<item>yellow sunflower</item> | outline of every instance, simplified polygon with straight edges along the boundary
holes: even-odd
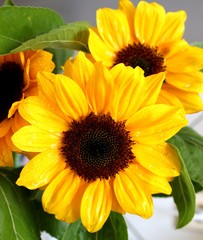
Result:
[[[127,66],[135,67],[140,66],[144,71],[145,76],[147,76],[161,72],[165,72],[166,76],[163,86],[164,91],[160,93],[161,99],[170,103],[171,94],[179,99],[185,107],[187,113],[192,113],[203,110],[203,104],[199,94],[203,92],[203,73],[199,71],[203,68],[203,50],[199,48],[189,45],[183,38],[185,26],[186,15],[185,11],[169,12],[166,13],[164,7],[157,3],[148,3],[144,1],[140,1],[136,7],[128,0],[120,0],[119,5],[119,9],[112,9],[108,8],[98,9],[96,13],[96,19],[97,27],[90,29],[89,43],[89,48],[93,58],[97,61],[103,61],[106,66],[111,67],[119,63],[123,63]]]
[[[164,72],[145,78],[142,69],[138,67],[134,69],[120,64],[109,70],[103,64],[98,62],[94,64],[84,57],[84,53],[79,53],[75,59],[66,61],[64,69],[66,75],[56,75],[44,72],[38,75],[39,85],[39,96],[32,96],[25,99],[19,107],[19,112],[30,124],[17,131],[12,138],[15,145],[20,149],[27,152],[39,152],[24,167],[17,182],[18,185],[31,189],[44,188],[42,201],[45,211],[55,214],[56,218],[71,223],[81,217],[81,221],[88,231],[95,232],[102,228],[111,211],[126,213],[138,214],[144,218],[149,218],[153,213],[153,207],[152,194],[157,193],[171,194],[169,179],[179,175],[180,167],[179,158],[175,150],[166,141],[187,124],[183,108],[161,104],[155,104],[164,78]]]
[[[20,52],[15,54],[11,54],[3,56],[0,56],[0,118],[0,140],[1,144],[0,151],[0,166],[13,166],[12,150],[17,150],[13,145],[11,141],[11,137],[13,133],[22,126],[28,123],[19,115],[18,110],[19,105],[23,99],[31,95],[36,95],[38,91],[37,86],[36,76],[39,71],[52,71],[55,66],[51,59],[52,59],[52,54],[42,50],[32,51]]]

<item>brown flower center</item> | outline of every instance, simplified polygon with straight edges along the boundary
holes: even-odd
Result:
[[[139,43],[138,44],[135,43],[131,44],[117,52],[115,61],[114,62],[113,66],[119,63],[122,63],[126,65],[126,66],[130,66],[134,68],[138,66],[142,68],[144,72],[145,77],[154,74],[165,71],[164,60],[164,58],[162,54],[158,53],[157,47],[152,47]]]
[[[81,177],[85,180],[88,181],[94,180],[98,178],[103,179],[108,179],[109,177],[113,177],[120,171],[128,167],[129,163],[133,161],[134,157],[131,148],[133,143],[128,131],[126,131],[124,122],[115,122],[110,115],[96,115],[92,113],[82,120],[72,122],[69,130],[63,133],[61,152],[65,158],[66,161],[73,170]]]
[[[6,62],[0,65],[0,122],[7,118],[8,112],[10,108],[14,102],[20,100],[22,96],[22,91],[24,86],[23,71],[20,66],[20,65],[14,62]]]

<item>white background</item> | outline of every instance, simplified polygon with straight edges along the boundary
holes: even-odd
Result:
[[[128,214],[125,216],[129,229],[129,240],[192,240],[203,240],[203,223],[199,223],[194,221],[186,227],[179,230],[175,230],[175,225],[177,217],[177,211],[171,198],[163,199],[158,199],[154,199],[155,209],[153,217],[148,220],[144,220],[139,217]],[[117,8],[118,0],[75,0],[71,1],[67,0],[13,0],[16,5],[26,5],[46,7],[53,9],[63,16],[66,22],[69,22],[86,20],[95,26],[95,12],[97,8],[104,7]],[[167,11],[172,11],[185,10],[187,14],[186,28],[184,38],[190,43],[197,41],[203,41],[203,0],[157,0],[157,2],[163,5]],[[188,117],[191,126],[201,134],[203,134],[203,113],[189,115]],[[203,197],[198,194],[197,199],[200,204],[203,205]],[[132,1],[137,5],[138,1]],[[44,239],[50,239],[44,235]],[[4,1],[0,0],[1,5]]]
[[[12,0],[17,5],[27,5],[47,7],[51,8],[61,14],[67,22],[88,20],[93,26],[95,23],[95,15],[96,9],[100,7],[104,7],[117,8],[118,2],[117,0]],[[185,39],[189,42],[199,41],[203,41],[203,0],[157,0],[156,2],[160,3],[165,7],[166,11],[172,11],[185,10],[187,13],[187,17],[185,35]],[[131,1],[135,4],[139,2],[138,0]],[[0,0],[0,4],[4,2],[4,0]],[[147,1],[149,2],[153,2],[152,0]]]

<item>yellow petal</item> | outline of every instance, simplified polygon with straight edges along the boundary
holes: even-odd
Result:
[[[62,132],[67,130],[68,126],[68,124],[64,117],[63,113],[54,105],[50,102],[45,99],[47,98],[41,98],[37,96],[27,97],[20,105],[19,108],[19,112],[24,119],[25,119],[33,125],[40,128],[41,129],[50,132]]]
[[[171,194],[172,189],[170,185],[167,180],[167,178],[156,175],[146,169],[139,164],[133,164],[130,166],[134,174],[140,178],[140,179],[146,183],[152,194],[158,193]]]
[[[163,143],[157,145],[149,144],[147,145],[135,144],[133,148],[133,152],[136,157],[136,161],[138,162],[145,168],[153,173],[157,174],[158,176],[167,177],[174,177],[179,175],[180,171],[180,159],[177,153],[171,145],[167,143]]]
[[[57,75],[57,78],[55,82],[56,96],[57,102],[59,106],[63,113],[72,119],[77,120],[81,117],[83,117],[87,115],[89,110],[87,100],[82,90],[76,82],[75,82],[71,79],[63,75]]]
[[[111,47],[117,51],[118,51],[127,46],[130,42],[130,31],[127,19],[125,15],[122,11],[108,8],[105,8],[97,10],[96,15],[96,19],[98,31],[105,44],[110,47]]]
[[[175,87],[185,91],[192,92],[199,92],[203,93],[203,72],[182,73],[177,73],[167,72],[166,79],[167,79],[166,82]]]
[[[104,65],[108,67],[111,67],[113,64],[114,59],[116,55],[115,52],[115,50],[111,48],[106,45],[105,44],[99,36],[93,29],[89,29],[89,33],[88,44],[90,51],[92,55],[96,61],[103,61]]]
[[[106,113],[109,109],[109,105],[111,102],[111,98],[113,87],[113,80],[111,75],[107,69],[100,63],[96,63],[95,65],[95,69],[92,75],[87,84],[86,88],[86,92],[91,110],[96,114],[101,113]]]
[[[127,212],[132,214],[136,214],[144,218],[150,218],[153,212],[153,207],[152,198],[149,190],[145,184],[138,178],[136,176],[130,168],[125,170],[116,175],[114,182],[114,188],[115,194],[119,203],[123,209]]]
[[[143,70],[139,67],[137,67],[134,69],[130,67],[126,67],[122,64],[120,64],[115,66],[115,67],[111,69],[111,72],[117,84],[116,85],[113,93],[111,107],[110,111],[111,115],[115,120],[119,120],[120,121],[125,120],[132,116],[137,110],[140,106],[142,99],[140,96],[144,90],[145,85],[143,84],[145,83],[144,74]]]
[[[19,103],[20,105],[21,100],[19,101],[13,102],[8,112],[8,116],[6,117],[11,118],[13,116],[18,109]],[[22,98],[23,100],[24,96],[24,94]]]
[[[39,89],[39,95],[47,98],[51,101],[56,104],[55,95],[54,83],[56,80],[56,75],[52,73],[46,72],[42,72],[38,73],[37,77]]]
[[[137,6],[135,15],[134,24],[134,25],[136,36],[142,44],[144,43],[152,46],[156,46],[156,44],[160,36],[160,34],[164,25],[165,21],[165,12],[164,8],[160,5],[156,3],[148,3],[144,1],[140,1]]]
[[[142,104],[143,108],[145,106],[151,105],[156,103],[160,93],[162,85],[163,85],[163,81],[165,80],[165,73],[163,72],[159,72],[161,73],[154,74],[149,76],[145,78],[145,85],[144,92],[142,96],[143,100]]]
[[[79,52],[74,59],[73,61],[71,58],[68,60],[67,60],[64,66],[64,75],[65,75],[77,82],[78,84],[83,90],[84,91],[86,84],[92,74],[94,68],[92,62],[87,58],[83,52]],[[85,72],[84,70],[85,68]]]
[[[119,3],[119,9],[123,11],[126,16],[128,20],[129,25],[131,33],[131,39],[135,39],[134,26],[134,17],[136,8],[135,7],[131,1],[127,0],[120,0]]]
[[[48,150],[38,154],[24,166],[16,183],[20,186],[24,186],[29,189],[36,189],[46,185],[52,181],[52,179],[64,169],[66,164],[64,160],[56,149],[52,149]]]
[[[46,188],[43,194],[42,199],[42,203],[45,210],[46,211],[53,214],[56,214],[57,218],[61,220],[65,219],[66,212],[66,208],[70,205],[75,195],[76,194],[80,184],[80,178],[73,171],[68,168],[67,168],[62,171],[62,172],[58,174],[55,178]]]
[[[180,41],[172,46],[174,50],[173,51],[169,51],[169,53],[165,58],[165,65],[167,66],[167,70],[168,72],[181,73],[188,73],[198,71],[202,69],[203,67],[203,49],[194,46],[190,46],[183,42]]]
[[[157,45],[163,45],[169,42],[173,42],[182,39],[183,33],[184,35],[185,26],[184,24],[186,20],[186,12],[181,10],[181,11],[174,12],[170,12],[166,13],[166,15],[164,25],[159,38],[157,41]]]
[[[60,138],[60,134],[55,133],[51,133],[41,130],[38,128],[34,126],[25,126],[19,130],[12,136],[12,140],[14,144],[15,145],[20,149],[24,151],[33,152],[39,152],[44,151],[50,148],[56,148],[59,144]]]
[[[90,183],[86,190],[82,199],[81,206],[81,220],[86,229],[90,232],[95,232],[100,230],[106,221],[110,213],[112,205],[112,201],[111,192],[110,186],[107,180],[102,180],[98,179],[94,182]]]
[[[111,210],[115,212],[122,213],[120,214],[124,214],[126,213],[120,205],[117,199],[115,194],[113,185],[114,179],[110,179],[109,184],[110,182],[110,186],[112,190],[112,208]]]
[[[180,108],[183,108],[183,104],[182,103],[177,96],[176,96],[171,92],[164,89],[164,86],[163,86],[158,97],[157,102],[159,104],[164,104],[169,105],[176,106]]]
[[[167,91],[179,98],[179,99],[183,105],[185,109],[186,113],[189,113],[187,114],[198,112],[203,110],[203,102],[199,94],[195,92],[192,92],[184,91],[180,89],[178,89],[169,84],[165,84],[163,88]]]
[[[185,112],[183,108],[175,107],[162,104],[157,104],[145,107],[140,110],[131,118],[126,121],[126,128],[130,130],[133,137],[136,143],[152,144],[156,144],[167,140],[179,131],[183,127],[188,123],[185,117]]]
[[[66,204],[64,212],[63,220],[66,222],[71,223],[75,222],[76,220],[80,218],[80,211],[82,198],[85,191],[88,185],[88,184],[84,183],[86,182],[81,181],[76,193],[74,197],[69,205]],[[56,218],[60,219],[60,215],[56,215]]]

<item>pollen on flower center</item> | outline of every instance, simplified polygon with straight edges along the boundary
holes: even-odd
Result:
[[[122,63],[126,65],[126,66],[130,66],[134,68],[138,66],[142,68],[144,72],[145,77],[154,74],[165,71],[164,61],[164,57],[159,53],[158,52],[156,47],[152,47],[139,43],[138,44],[135,43],[131,44],[117,52],[115,60],[113,66],[114,66],[119,63]]]
[[[22,91],[24,86],[23,71],[20,66],[20,65],[14,62],[6,62],[0,65],[0,116],[0,122],[7,118],[8,112],[12,104],[16,101],[20,100],[22,96]]]
[[[72,122],[69,130],[64,133],[62,140],[62,145],[61,152],[65,158],[66,161],[73,170],[81,177],[85,180],[89,181],[94,180],[98,178],[103,179],[107,179],[116,175],[119,171],[123,170],[128,167],[129,163],[133,161],[134,156],[131,150],[133,143],[130,136],[128,131],[126,131],[124,122],[116,122],[112,119],[110,115],[96,115],[92,113],[85,118],[79,121],[74,121]]]

